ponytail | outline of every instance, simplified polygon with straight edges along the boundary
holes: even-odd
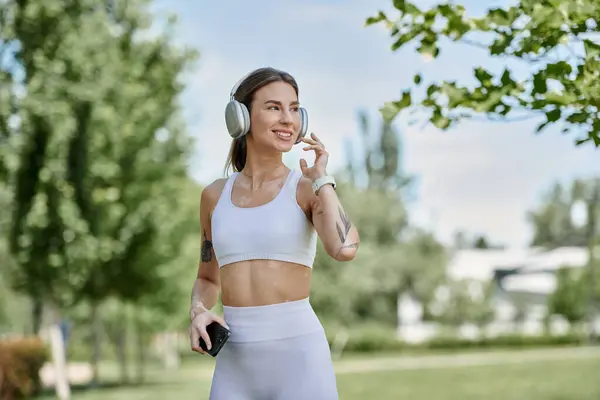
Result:
[[[246,135],[244,135],[239,138],[232,141],[226,163],[225,168],[225,174],[226,176],[230,167],[233,172],[239,172],[245,167],[246,163],[247,156]]]

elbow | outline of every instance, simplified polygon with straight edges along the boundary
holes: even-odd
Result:
[[[337,261],[344,262],[352,261],[355,258],[356,254],[356,248],[354,249],[346,249],[339,252],[335,258]]]
[[[358,243],[355,244],[342,246],[341,248],[330,249],[333,251],[328,251],[328,253],[331,257],[337,261],[344,262],[352,261],[356,256],[358,248]]]

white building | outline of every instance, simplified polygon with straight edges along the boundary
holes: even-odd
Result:
[[[582,268],[587,265],[589,257],[587,248],[571,247],[562,247],[550,251],[540,248],[508,249],[469,249],[456,251],[447,266],[447,276],[452,280],[469,280],[469,292],[475,295],[491,282],[495,282],[496,288],[493,298],[493,304],[495,319],[486,329],[486,333],[491,335],[516,330],[515,318],[520,310],[522,314],[522,323],[517,325],[524,333],[537,334],[544,328],[542,322],[547,313],[547,298],[556,288],[556,271],[563,266]],[[399,336],[404,340],[412,342],[420,342],[435,334],[439,328],[436,324],[423,322],[421,318],[421,305],[412,297],[405,295],[400,298],[398,306]],[[552,318],[551,329],[557,333],[568,329],[567,323],[559,318]],[[460,333],[465,336],[475,336],[483,333],[473,326],[463,326]]]

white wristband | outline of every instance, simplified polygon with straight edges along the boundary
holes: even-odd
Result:
[[[312,187],[315,194],[318,194],[319,191],[324,185],[331,184],[335,191],[336,185],[335,179],[331,176],[326,175],[319,178],[313,182]]]

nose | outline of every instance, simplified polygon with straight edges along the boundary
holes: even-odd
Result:
[[[280,118],[280,122],[283,124],[289,125],[293,123],[293,118],[290,111],[284,109],[281,114]]]

